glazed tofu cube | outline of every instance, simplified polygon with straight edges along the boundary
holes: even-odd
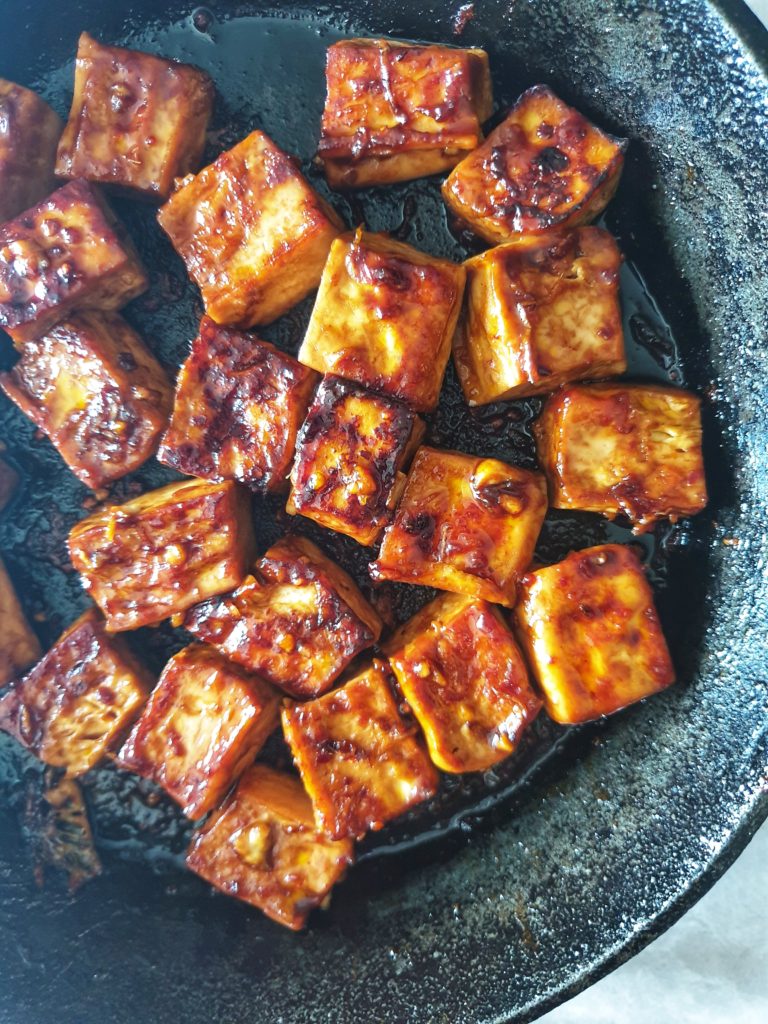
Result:
[[[555,229],[588,223],[602,212],[618,187],[627,141],[609,135],[592,124],[578,112],[564,103],[547,86],[537,85],[525,92],[512,108],[506,119],[490,134],[483,144],[454,168],[443,186],[443,197],[449,208],[479,236],[494,244],[505,242],[521,234],[537,234]]]
[[[148,280],[134,248],[123,228],[92,186],[84,181],[74,181],[59,189],[41,203],[0,228],[0,325],[18,343],[38,337],[77,309],[116,310],[147,289]]]
[[[160,223],[185,263],[189,273],[201,289],[206,312],[216,323],[244,327],[267,323],[279,317],[317,287],[332,241],[344,227],[335,212],[308,184],[293,161],[262,132],[256,131],[194,177],[188,177],[157,215]]]
[[[708,502],[703,464],[700,398],[688,392],[659,386],[606,384],[568,386],[549,398],[534,428],[540,460],[549,480],[551,504],[556,508],[592,511],[611,517],[623,514],[641,530],[660,518],[675,519],[699,512]]]
[[[103,612],[110,631],[122,631],[156,623],[214,595],[223,593],[238,585],[245,576],[254,545],[248,495],[231,482],[216,484],[195,480],[184,480],[146,493],[121,505],[105,507],[73,526],[69,536],[69,553],[74,568],[80,573],[83,585]]]
[[[426,606],[392,637],[385,648],[402,693],[425,734],[430,755],[437,767],[447,772],[456,773],[487,770],[514,751],[527,727],[540,710],[541,702],[532,689],[523,657],[498,608],[484,601],[447,593]]]
[[[378,558],[370,567],[372,578],[429,586],[510,606],[514,604],[516,582],[530,564],[547,508],[545,481],[541,475],[495,460],[423,447],[416,454],[394,521],[385,531]]]
[[[95,490],[139,468],[155,451],[171,410],[172,392],[164,370],[139,337],[118,314],[82,312],[56,325],[46,334],[23,345],[21,358],[9,373],[0,374],[0,387],[52,442],[79,480]]]
[[[421,743],[399,713],[384,663],[375,660],[370,667],[339,688],[318,699],[301,704],[286,703],[282,711],[283,731],[314,807],[315,820],[319,829],[336,839],[346,836],[361,837],[367,830],[378,830],[387,822],[436,793],[438,777]]]
[[[78,45],[72,106],[57,152],[56,175],[66,179],[82,178],[137,197],[160,201],[168,198],[175,179],[198,169],[202,155],[215,92],[211,78],[198,68],[137,51],[102,44],[83,32]]]
[[[296,360],[253,335],[220,326],[206,316],[178,377],[173,415],[158,454],[159,460],[179,472],[213,480],[234,479],[261,493],[285,490],[298,431],[306,412],[318,376]]]
[[[18,476],[14,469],[0,458],[0,510],[2,510],[9,502],[18,484]]]
[[[428,411],[436,407],[461,304],[466,273],[463,267],[428,255],[384,235],[359,231],[341,236],[331,247],[308,328],[298,358],[318,372],[340,376],[404,401],[418,411]]]
[[[54,172],[56,149],[62,129],[62,122],[56,113],[34,92],[4,79],[0,79],[0,223],[10,220],[45,197],[56,187]]]
[[[232,594],[202,603],[188,611],[182,623],[194,636],[215,646],[223,655],[296,697],[311,697],[325,692],[356,655],[379,640],[382,622],[348,575],[310,542],[303,537],[286,537],[271,547],[256,564],[254,571]]]
[[[454,360],[463,391],[470,406],[515,399],[554,389],[569,381],[618,375],[626,370],[619,293],[620,252],[613,238],[601,228],[585,227],[543,239],[532,235],[490,250],[467,261],[467,311],[454,340]]]
[[[253,760],[279,719],[279,696],[268,685],[229,662],[210,647],[193,643],[179,652],[168,662],[149,701],[118,756],[120,766],[156,782],[179,804],[186,815],[194,819],[200,818],[219,804],[234,781]]]
[[[254,905],[275,921],[294,930],[302,929],[312,908],[327,905],[331,888],[342,878],[353,859],[353,842],[347,839],[334,841],[315,829],[310,799],[297,779],[257,763],[244,775],[230,799],[195,835],[186,860],[187,866],[220,891]]]
[[[37,660],[41,654],[40,644],[36,636],[29,626],[7,571],[0,559],[0,686],[7,684]]]
[[[337,42],[327,50],[326,69],[327,92],[318,152],[331,187],[346,188],[388,184],[434,174],[452,168],[464,154],[476,148],[482,140],[481,124],[492,114],[492,92],[487,53],[478,49],[463,49],[434,45],[416,45],[385,39],[350,39]]]
[[[401,470],[419,442],[424,430],[423,422],[398,401],[371,393],[360,386],[337,377],[326,377],[319,387],[300,433],[291,479],[292,487],[287,507],[289,513],[303,515],[330,529],[349,535],[363,545],[373,545],[389,520],[406,481]]]
[[[517,628],[535,676],[543,693],[546,710],[555,721],[565,724],[581,723],[609,714],[661,690],[674,682],[674,670],[656,611],[651,590],[638,559],[629,548],[619,545],[605,545],[571,553],[564,561],[528,574],[523,582],[515,615]]]
[[[35,667],[0,699],[0,729],[10,734],[44,763],[63,768],[73,777],[83,774],[97,764],[124,733],[138,713],[148,694],[151,680],[121,639],[110,637],[95,610],[89,610],[74,623]]]

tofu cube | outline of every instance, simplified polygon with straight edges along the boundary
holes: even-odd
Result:
[[[601,228],[585,227],[549,237],[528,236],[490,250],[467,261],[467,311],[454,340],[454,360],[461,385],[469,405],[516,399],[555,389],[569,381],[618,375],[626,370],[619,292],[619,272],[622,258],[614,239]]]
[[[221,326],[205,316],[190,353],[179,374],[172,419],[160,445],[159,460],[179,472],[213,480],[234,479],[262,494],[286,489],[297,436],[318,376],[289,355],[253,335]]]
[[[201,291],[207,314],[218,323],[246,328],[275,320],[317,287],[332,241],[344,227],[335,212],[307,183],[294,161],[261,132],[257,130],[195,176],[186,179],[159,212],[158,219]]]
[[[706,505],[707,496],[703,462],[700,398],[688,392],[667,387],[626,384],[601,384],[597,385],[571,385],[551,396],[534,428],[540,460],[549,480],[551,504],[556,508],[591,511],[611,517],[623,514],[641,530],[659,519],[693,515]]]
[[[95,766],[121,737],[137,715],[149,692],[152,680],[120,639],[109,636],[100,617],[91,609],[75,621],[37,665],[0,699],[0,729],[10,734],[44,763],[66,769],[69,776],[79,776]]]
[[[69,556],[85,587],[104,614],[110,631],[134,629],[158,622],[212,596],[229,591],[244,579],[254,547],[248,495],[231,482],[215,484],[197,480],[184,480],[144,494],[121,505],[105,507],[73,526],[69,536]]]
[[[10,220],[42,199],[55,189],[54,166],[57,146],[62,129],[62,122],[56,113],[35,93],[17,84],[0,78],[0,223]]]
[[[18,343],[37,338],[74,311],[86,308],[108,311],[118,309],[147,289],[148,279],[128,235],[104,201],[89,183],[77,180],[63,186],[38,205],[0,227],[0,326]]]
[[[618,185],[627,143],[602,131],[557,97],[547,86],[537,85],[523,93],[504,120],[483,143],[454,168],[441,189],[446,205],[476,234],[494,244],[505,242],[521,234],[538,234],[555,229],[588,223],[600,214],[612,197]]]
[[[359,231],[341,236],[332,245],[308,327],[298,359],[321,373],[338,375],[405,402],[418,411],[429,411],[436,407],[462,301],[466,273],[463,267],[425,254],[385,235]]]
[[[9,683],[38,659],[42,653],[38,639],[29,626],[4,564],[0,559],[0,687]]]
[[[294,930],[302,929],[312,908],[327,905],[331,889],[343,876],[353,860],[353,842],[348,839],[334,841],[315,829],[310,799],[297,779],[258,763],[245,773],[233,794],[194,837],[186,861],[188,867],[217,889],[257,907],[273,920]]]
[[[144,710],[118,756],[119,765],[157,783],[178,803],[187,816],[197,820],[218,805],[232,784],[252,762],[279,720],[279,695],[266,684],[227,661],[212,648],[197,643],[183,649],[168,662]]]
[[[172,392],[164,370],[139,337],[118,314],[82,312],[58,324],[46,334],[23,345],[21,358],[9,373],[0,374],[0,387],[51,441],[79,480],[95,490],[139,468],[155,451],[171,410]]]
[[[541,475],[491,459],[423,447],[416,454],[394,521],[385,531],[378,558],[370,567],[372,578],[427,586],[511,606],[515,600],[516,582],[530,564],[547,508],[545,481]]]
[[[277,541],[255,565],[254,572],[231,594],[196,605],[183,619],[183,626],[196,637],[215,646],[224,656],[296,697],[312,697],[326,691],[354,657],[379,639],[382,622],[348,575],[307,539],[293,536]]]
[[[170,195],[175,179],[199,168],[216,91],[208,75],[197,68],[133,50],[103,45],[85,32],[80,35],[75,68],[74,94],[70,113],[57,151],[56,174],[63,179],[83,178],[137,198],[163,201]]]
[[[375,660],[371,666],[337,689],[318,699],[301,704],[286,703],[282,710],[283,731],[312,802],[317,827],[333,838],[360,837],[369,830],[379,830],[387,822],[435,794],[439,779],[414,729],[400,715],[391,689],[385,664]]]
[[[464,49],[435,45],[417,45],[386,39],[346,39],[329,46],[326,61],[326,96],[318,153],[330,185],[336,188],[364,187],[414,179],[449,169],[482,142],[481,124],[492,114],[492,90],[487,53],[478,49]]]
[[[447,593],[426,606],[393,636],[384,647],[402,693],[425,734],[430,756],[439,769],[452,773],[484,771],[506,758],[516,749],[521,737],[541,708],[541,701],[532,689],[523,657],[497,606],[476,599]]]
[[[571,553],[562,562],[528,574],[521,585],[520,600],[515,612],[516,625],[534,674],[543,693],[546,710],[554,720],[563,724],[576,724],[607,715],[669,686],[676,677],[654,604],[652,592],[637,557],[627,546],[603,545]]]
[[[0,511],[8,504],[18,485],[18,476],[14,469],[0,458]]]
[[[401,402],[372,393],[353,383],[337,377],[325,377],[320,385],[300,433],[291,478],[292,487],[287,507],[289,513],[303,515],[330,529],[349,535],[364,546],[374,544],[384,527],[390,520],[405,483],[405,477],[401,470],[412,454],[424,431],[423,422]]]

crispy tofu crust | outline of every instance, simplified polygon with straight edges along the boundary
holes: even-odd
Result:
[[[332,188],[352,188],[407,180],[447,170],[482,141],[481,124],[491,115],[493,99],[487,54],[482,50],[411,44],[384,39],[347,39],[328,47],[326,62],[326,96],[318,153]]]
[[[42,761],[53,766],[65,768],[71,777],[81,775],[96,765],[125,732],[143,705],[151,684],[151,678],[120,639],[109,636],[100,617],[91,609],[75,621],[37,665],[0,699],[0,729],[8,733]]]
[[[38,659],[42,653],[37,637],[29,625],[3,562],[0,559],[0,686],[9,683]]]
[[[436,407],[462,300],[465,278],[464,267],[423,254],[412,247],[383,235],[359,231],[343,235],[332,244],[308,328],[298,358],[305,364],[322,373],[338,375],[403,401],[418,411],[428,411]]]
[[[73,567],[81,574],[82,584],[104,613],[109,630],[120,631],[156,623],[216,594],[224,593],[243,581],[254,547],[248,495],[231,482],[215,484],[197,480],[185,480],[146,493],[122,505],[107,506],[73,526],[69,536],[69,551]]]
[[[485,601],[446,593],[425,607],[391,638],[384,647],[402,693],[425,734],[431,758],[440,770],[455,773],[487,770],[514,751],[527,727],[539,712],[542,703],[531,687],[522,654],[498,609]]]
[[[528,573],[521,586],[519,603],[515,611],[516,626],[533,671],[543,693],[547,712],[555,721],[573,725],[607,715],[669,686],[675,679],[674,669],[653,601],[653,595],[637,557],[629,548],[618,545],[603,545],[572,553],[560,563]]]
[[[173,415],[157,456],[161,462],[183,473],[213,480],[234,479],[261,493],[285,490],[297,436],[318,376],[292,357],[253,335],[217,325],[212,319],[204,317],[190,354],[181,369],[177,383]]]
[[[377,560],[370,565],[372,579],[418,584],[467,595],[510,606],[514,604],[516,581],[529,566],[547,507],[545,482],[542,475],[507,465],[501,461],[423,447],[417,452],[393,523],[386,529]]]
[[[233,593],[191,608],[182,623],[194,636],[215,646],[223,655],[296,697],[312,697],[325,692],[356,655],[377,641],[381,632],[381,620],[348,575],[304,537],[290,536],[278,541],[257,562],[253,573]]]
[[[280,150],[265,134],[257,130],[194,177],[188,177],[158,213],[158,220],[185,263],[189,274],[200,287],[207,314],[218,323],[244,327],[267,323],[280,316],[317,287],[332,241],[344,227],[335,212],[307,183],[293,159]]]
[[[532,235],[487,251],[467,261],[467,310],[454,339],[454,360],[461,385],[469,405],[516,399],[554,389],[569,381],[618,375],[626,370],[619,292],[620,251],[610,233],[595,227],[581,227],[569,232],[540,237]]]
[[[337,689],[318,699],[301,704],[286,703],[281,710],[284,734],[311,799],[318,828],[335,839],[347,836],[361,837],[367,830],[378,830],[388,821],[436,794],[438,777],[412,727],[406,724],[399,713],[389,682],[385,663],[374,660],[371,666]]]
[[[707,496],[703,462],[700,399],[687,391],[659,386],[598,384],[567,386],[549,398],[534,428],[540,461],[548,477],[551,503],[555,508],[591,511],[611,517],[624,513],[641,531],[660,518],[675,519],[696,513],[706,506]]]
[[[588,223],[602,212],[617,188],[627,142],[604,133],[575,110],[564,103],[545,85],[537,85],[523,93],[506,118],[488,137],[483,144],[454,168],[442,188],[443,197],[449,208],[479,236],[494,244],[505,242],[521,234],[536,234],[559,228]]]
[[[227,661],[211,647],[193,643],[181,650],[168,662],[142,714],[118,755],[119,765],[157,783],[177,802],[188,817],[198,819],[218,805],[232,784],[252,761],[278,723],[280,696],[265,683]]]
[[[82,312],[60,323],[38,339],[24,343],[20,360],[10,372],[0,375],[0,387],[49,438],[77,477],[90,488],[99,488],[139,468],[155,451],[171,410],[172,391],[164,370],[132,328],[118,314]]]
[[[79,40],[76,62],[73,103],[57,152],[56,174],[63,179],[82,178],[138,198],[160,201],[168,198],[175,179],[198,169],[204,150],[206,129],[212,112],[215,90],[210,77],[200,69],[137,51],[103,45],[84,32]]]
[[[10,220],[42,199],[55,189],[54,166],[56,149],[62,129],[61,119],[36,93],[12,82],[0,78],[0,223]]]
[[[0,458],[0,511],[8,504],[18,485],[18,476],[14,469]]]

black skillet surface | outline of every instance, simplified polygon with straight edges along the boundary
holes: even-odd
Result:
[[[223,3],[196,10],[184,4],[74,2],[64,6],[1,1],[0,74],[40,89],[63,115],[68,108],[76,37],[84,27],[104,39],[193,61],[210,70],[220,90],[208,157],[259,126],[301,157],[314,184],[325,187],[310,164],[323,100],[323,48],[339,35],[376,33],[485,46],[489,50],[500,112],[525,86],[544,80],[603,126],[632,140],[622,186],[605,219],[629,258],[622,282],[632,375],[686,384],[704,394],[711,509],[696,520],[660,529],[641,541],[682,682],[669,692],[602,725],[569,732],[541,722],[523,751],[493,774],[447,782],[434,804],[368,841],[328,915],[316,914],[306,935],[292,935],[177,870],[189,827],[154,789],[108,767],[93,772],[84,784],[106,872],[73,899],[55,885],[37,892],[19,819],[38,767],[0,736],[0,1022],[14,1024],[116,1022],[255,1024],[365,1021],[461,1024],[531,1019],[635,952],[685,910],[735,857],[767,813],[766,595],[766,384],[765,193],[768,98],[766,34],[740,3],[477,0],[471,20],[452,2],[330,4],[314,9]],[[0,548],[47,644],[85,603],[77,580],[68,569],[62,540],[89,497],[24,419],[3,402],[0,432],[23,479],[21,491],[0,519]],[[182,359],[200,311],[199,300],[147,209],[119,205],[152,272],[152,288],[128,313],[170,368]],[[461,259],[468,243],[446,221],[435,180],[331,199],[349,224],[363,221],[437,254]],[[429,433],[433,442],[530,465],[533,401],[468,413],[451,370]],[[629,532],[590,516],[550,515],[539,549],[543,560],[606,538],[632,542]],[[156,670],[185,637],[165,627],[134,634],[135,646]],[[302,521],[301,527],[363,580],[367,552]],[[429,594],[393,586],[374,595],[384,611],[400,621]],[[312,303],[305,303],[264,334],[295,352]],[[263,547],[296,523],[259,501],[253,509]],[[153,463],[110,491],[116,501],[172,477]],[[270,756],[286,758],[276,741]]]

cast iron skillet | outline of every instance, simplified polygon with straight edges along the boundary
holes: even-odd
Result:
[[[642,551],[655,585],[681,682],[670,691],[603,724],[569,733],[541,722],[518,757],[485,778],[454,780],[431,807],[369,841],[328,915],[316,914],[306,935],[290,934],[176,869],[190,829],[152,787],[105,767],[84,783],[106,872],[73,899],[57,884],[35,890],[22,812],[39,783],[37,766],[3,738],[0,744],[0,1018],[12,1024],[121,1022],[255,1024],[374,1021],[459,1024],[532,1019],[632,955],[691,905],[737,855],[766,815],[766,635],[766,410],[766,142],[768,48],[765,33],[740,2],[604,0],[476,0],[473,18],[457,17],[458,2],[330,2],[309,13],[295,5],[213,3],[206,12],[181,3],[17,2],[1,2],[0,74],[40,89],[64,115],[70,98],[72,60],[79,31],[194,61],[210,70],[221,91],[209,157],[259,126],[301,157],[318,188],[322,178],[310,165],[323,96],[322,51],[338,34],[378,34],[480,45],[489,49],[500,110],[528,85],[543,80],[605,127],[632,140],[623,182],[605,220],[629,258],[624,273],[625,320],[633,377],[672,380],[704,393],[710,506],[704,516],[642,540]],[[2,403],[0,431],[24,484],[0,522],[0,546],[44,643],[50,643],[85,603],[77,581],[68,570],[62,540],[88,495],[16,411]],[[179,364],[200,312],[199,301],[148,210],[119,205],[153,273],[151,292],[128,311],[170,368]],[[433,181],[333,200],[348,223],[367,222],[438,254],[462,258],[469,240],[451,231]],[[535,402],[467,413],[450,370],[442,403],[430,426],[432,442],[532,465],[529,425]],[[538,554],[546,560],[605,538],[632,541],[629,532],[591,516],[551,515]],[[155,669],[184,638],[163,627],[133,637]],[[302,524],[328,550],[364,579],[365,551]],[[295,352],[311,304],[306,303],[265,334]],[[279,504],[254,504],[262,547],[292,524],[279,518]],[[171,477],[155,463],[111,490],[116,501]],[[400,620],[429,595],[395,587],[378,596]],[[286,756],[276,741],[269,754],[279,762]]]

